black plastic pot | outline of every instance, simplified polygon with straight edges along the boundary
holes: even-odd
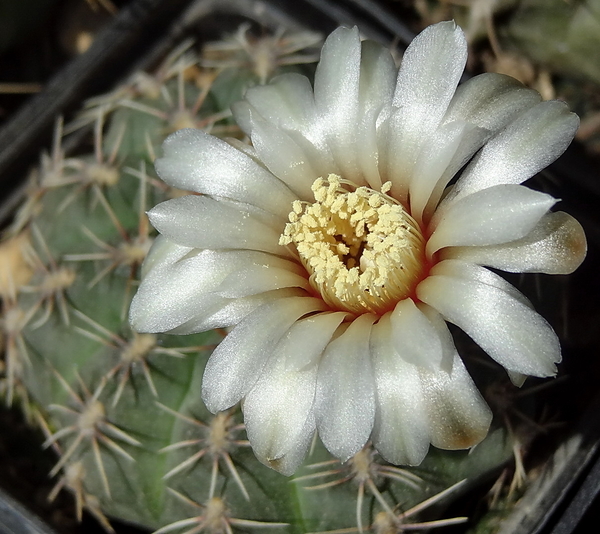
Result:
[[[56,534],[56,532],[50,528],[23,506],[8,495],[4,491],[0,490],[0,534]]]

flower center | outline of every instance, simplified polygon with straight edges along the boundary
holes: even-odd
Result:
[[[305,267],[310,275],[310,283],[331,307],[355,313],[383,313],[393,308],[398,301],[409,296],[423,275],[425,264],[425,242],[418,225],[401,204],[386,194],[392,184],[384,184],[380,193],[366,187],[360,187],[333,174],[326,179],[319,178],[312,184],[315,203],[295,201],[280,241],[281,245],[294,244]]]

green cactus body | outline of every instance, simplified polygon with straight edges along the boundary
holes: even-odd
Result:
[[[507,46],[517,50],[537,63],[547,68],[552,72],[573,77],[580,80],[587,80],[596,83],[600,83],[600,71],[595,55],[598,44],[598,28],[600,17],[600,1],[590,0],[571,4],[554,0],[550,1],[527,0],[520,3],[501,33]],[[553,40],[543,38],[552,34]]]
[[[89,152],[66,157],[61,152],[62,130],[59,123],[53,154],[45,156],[30,197],[15,224],[30,237],[24,254],[34,276],[16,288],[12,299],[5,298],[5,331],[8,311],[18,309],[23,314],[12,331],[11,371],[3,378],[10,386],[7,402],[23,396],[47,435],[45,445],[57,451],[57,463],[51,473],[57,481],[51,497],[65,487],[75,495],[79,514],[87,508],[109,532],[108,516],[164,532],[170,531],[219,533],[240,530],[296,532],[353,531],[400,532],[403,524],[418,523],[428,516],[410,508],[466,479],[472,483],[492,473],[512,456],[512,444],[503,430],[496,430],[471,453],[433,450],[419,468],[392,467],[368,447],[344,465],[337,462],[318,442],[295,479],[287,478],[259,463],[246,441],[239,408],[212,416],[200,398],[202,373],[211,350],[224,336],[218,331],[182,337],[133,333],[124,319],[139,277],[140,264],[153,238],[144,210],[177,192],[169,190],[154,176],[152,162],[161,142],[184,115],[193,125],[228,135],[237,133],[227,118],[229,106],[252,77],[245,69],[224,71],[211,85],[201,87],[185,76],[192,67],[210,81],[215,71],[200,68],[189,52],[168,59],[155,76],[141,75],[136,80],[154,80],[158,88],[154,95],[129,85],[84,111],[80,122],[95,122],[95,132]],[[451,492],[458,496],[466,487]]]

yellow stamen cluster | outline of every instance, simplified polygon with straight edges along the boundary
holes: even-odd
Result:
[[[315,203],[294,201],[287,225],[280,239],[280,245],[295,245],[302,262],[310,274],[310,282],[331,307],[355,313],[382,313],[392,308],[396,302],[409,296],[422,276],[425,266],[425,242],[418,225],[401,204],[386,194],[390,187],[390,183],[384,184],[380,192],[348,182],[335,175],[331,175],[326,179],[318,178],[312,185]]]

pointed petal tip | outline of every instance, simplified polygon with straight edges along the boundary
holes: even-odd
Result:
[[[288,451],[273,457],[262,454],[253,448],[255,454],[261,463],[275,470],[281,474],[288,477],[294,474],[304,460],[311,444],[315,433],[315,426],[314,417],[311,416],[307,421],[302,434],[299,438]]]
[[[321,51],[321,58],[316,71],[322,70],[324,65],[330,61],[345,59],[352,54],[351,49],[356,48],[360,48],[360,33],[357,26],[350,27],[339,26],[326,38]],[[318,82],[315,79],[315,86]]]
[[[192,145],[196,143],[200,143],[210,135],[201,130],[193,128],[184,128],[175,131],[166,137],[162,144],[162,148],[164,157],[170,157],[174,152],[176,156],[181,144]],[[159,162],[164,158],[158,158],[155,163]]]
[[[520,373],[507,370],[507,374],[510,380],[513,385],[520,388],[525,382],[527,378],[527,375]]]
[[[420,35],[430,35],[441,34],[451,35],[457,45],[466,49],[467,45],[466,37],[461,27],[457,24],[455,20],[449,20],[447,21],[443,21],[429,26],[422,31]]]
[[[128,320],[130,326],[133,331],[139,333],[157,333],[155,332],[151,332],[144,323],[143,317],[140,314],[138,309],[133,307],[133,302],[131,308],[130,308]]]
[[[207,409],[210,413],[215,414],[219,412],[228,410],[238,402],[229,403],[231,402],[223,402],[223,399],[219,398],[218,392],[218,388],[212,387],[209,385],[209,381],[204,378],[202,382],[201,398]]]
[[[330,33],[325,42],[331,41],[342,38],[346,37],[350,38],[354,37],[355,38],[360,38],[360,33],[357,25],[351,26],[353,27],[341,26],[337,27],[334,31]]]
[[[148,292],[143,288],[134,296],[130,306],[128,320],[132,330],[138,333],[151,334],[164,333],[169,330],[169,319],[164,317],[159,311],[158,315],[148,300]]]

